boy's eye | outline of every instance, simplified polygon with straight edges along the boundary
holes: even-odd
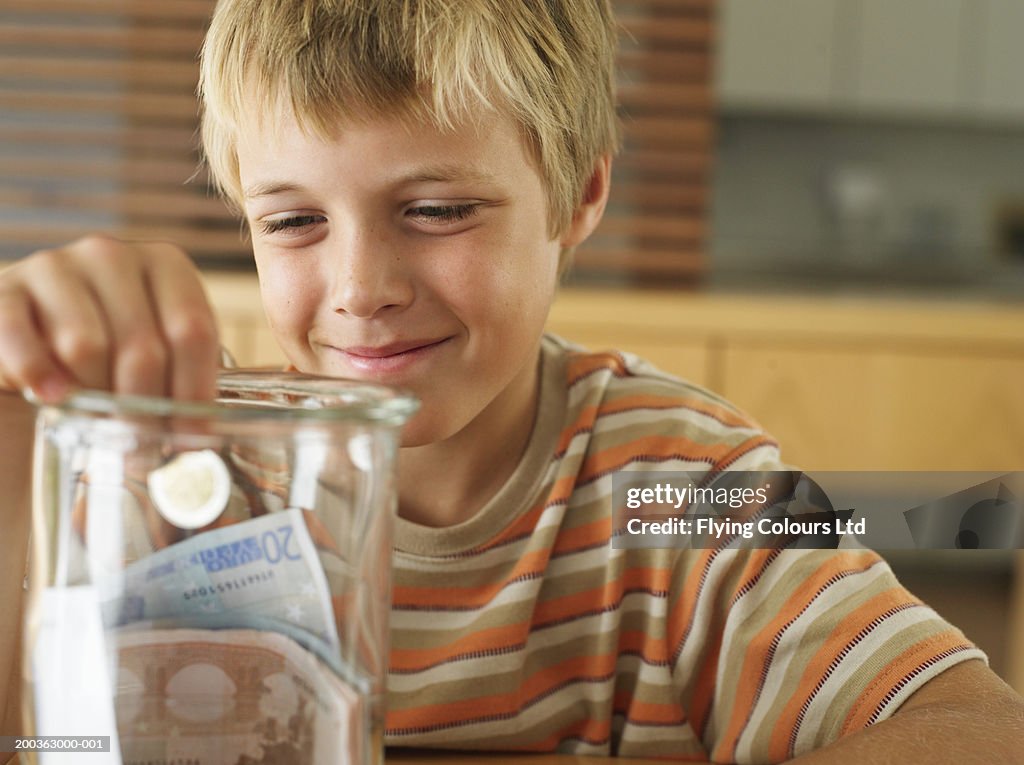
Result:
[[[263,234],[268,235],[283,231],[296,232],[308,226],[323,222],[325,220],[324,216],[318,215],[297,215],[280,218],[265,219],[258,222]]]
[[[432,223],[446,223],[464,220],[478,212],[478,205],[469,203],[450,205],[425,205],[412,208],[407,212],[411,217]]]

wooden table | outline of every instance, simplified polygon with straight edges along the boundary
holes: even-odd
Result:
[[[625,758],[609,758],[594,756],[581,756],[557,754],[513,754],[500,752],[486,753],[469,753],[429,750],[410,750],[397,749],[386,752],[385,765],[456,765],[616,765],[620,762],[624,765],[666,765],[664,760]],[[27,761],[22,755],[16,755],[5,765],[27,765]],[[0,754],[0,764],[9,755]]]
[[[387,752],[384,765],[444,765],[448,763],[455,765],[529,765],[616,765],[620,762],[624,765],[665,765],[665,761],[645,758],[610,758],[595,756],[582,756],[558,754],[517,754],[497,752],[491,753],[467,753],[448,751],[391,749]]]

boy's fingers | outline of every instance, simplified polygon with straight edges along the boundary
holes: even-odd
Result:
[[[29,298],[23,291],[15,290],[0,291],[0,388],[10,391],[20,391],[28,387],[45,401],[54,401],[62,397],[71,387],[71,381],[48,351],[48,346],[35,323]]]
[[[83,261],[80,270],[87,278],[101,308],[110,337],[111,381],[113,390],[122,393],[161,396],[170,394],[169,378],[168,349],[159,330],[157,317],[148,292],[148,284],[141,264],[137,259],[125,257],[110,249],[108,253],[99,251],[82,254]]]
[[[159,251],[154,251],[148,262],[146,276],[158,324],[169,352],[169,378],[171,396],[180,399],[210,399],[215,395],[216,379],[220,356],[219,342],[215,318],[194,265],[181,250],[169,245]]]
[[[30,310],[44,340],[40,347],[40,353],[47,349],[80,386],[108,390],[111,384],[110,339],[104,316],[97,304],[97,298],[90,286],[69,265],[67,254],[55,251],[35,254],[29,276],[21,280],[22,289],[31,301]]]
[[[194,265],[180,249],[168,244],[125,243],[109,237],[89,235],[59,250],[40,252],[11,267],[0,281],[0,294],[7,302],[0,305],[0,384],[12,388],[78,385],[133,394],[166,395],[188,399],[213,398],[220,354],[215,321]]]

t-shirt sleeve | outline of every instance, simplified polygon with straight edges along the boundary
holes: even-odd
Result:
[[[701,560],[689,568],[690,585],[681,584],[697,598],[688,609],[683,594],[673,610],[686,625],[672,631],[681,636],[675,672],[686,680],[690,717],[714,763],[779,763],[887,718],[919,687],[956,663],[986,657],[957,630],[899,584],[886,562],[874,552],[833,550],[724,550],[700,552]],[[688,643],[703,656],[688,656]]]
[[[729,549],[682,549],[671,559],[663,627],[674,692],[679,694],[687,721],[712,761],[726,763],[780,763],[891,716],[907,698],[928,681],[961,661],[987,658],[956,629],[898,583],[886,561],[870,550]],[[725,471],[787,471],[775,441],[751,419],[718,397],[664,375],[624,353],[634,385],[643,384],[678,402],[677,410],[661,409],[657,420],[643,420],[644,435],[679,442],[656,455],[649,449],[635,460],[644,470],[696,470],[700,460],[676,458],[679,453],[703,459],[709,482]]]
[[[871,550],[720,550],[689,551],[680,567],[670,599],[669,633],[675,647],[673,672],[682,687],[690,720],[714,763],[778,763],[816,749],[891,716],[911,694],[935,676],[963,661],[988,658],[958,630],[900,584],[886,561]],[[762,470],[785,469],[774,448],[750,450],[741,444],[726,461],[729,469]]]

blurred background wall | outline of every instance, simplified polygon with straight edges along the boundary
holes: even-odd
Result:
[[[1011,0],[724,0],[720,3],[716,90],[719,112],[711,268],[723,278],[752,273],[798,280],[874,281],[875,286],[979,288],[985,296],[1016,296],[1024,285],[1024,52],[1019,40],[1024,24],[1024,4]]]
[[[1006,0],[613,0],[622,21],[620,89],[625,136],[607,219],[586,247],[552,315],[551,328],[586,345],[629,349],[738,403],[780,439],[787,460],[810,470],[1024,470],[1024,76],[1024,2]],[[182,244],[202,265],[221,324],[222,339],[243,364],[280,364],[283,360],[263,317],[244,231],[207,188],[196,143],[196,55],[214,0],[4,0],[0,5],[0,259],[12,259],[99,228],[127,238],[165,238]],[[993,667],[1024,690],[1024,560],[1020,553],[955,551],[890,555],[903,580],[989,652]]]

